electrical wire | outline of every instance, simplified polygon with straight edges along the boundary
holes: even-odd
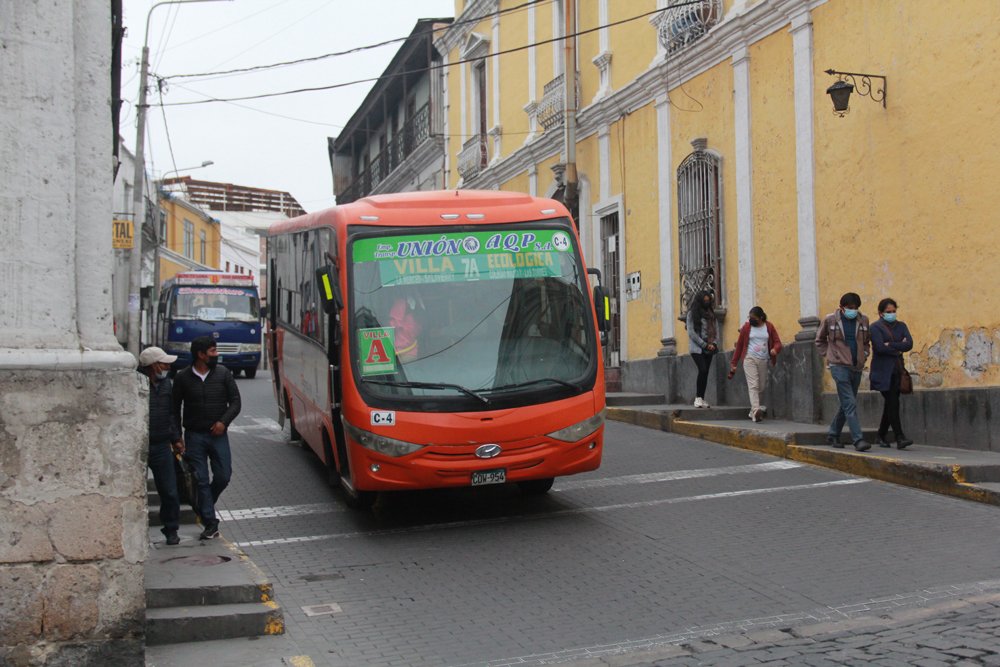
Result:
[[[409,36],[387,40],[373,44],[356,47],[347,50],[294,60],[222,71],[213,72],[167,75],[165,79],[186,78],[204,78],[212,80],[226,76],[241,74],[316,61],[335,57],[339,57],[378,48],[405,41],[411,37]],[[541,4],[550,4],[558,0],[529,0],[519,5],[472,18],[452,22],[446,27],[430,30],[431,34],[448,30],[458,25],[463,25],[471,23],[478,23],[489,17],[510,13]]]
[[[334,84],[276,92],[227,98],[217,98],[213,97],[203,100],[163,103],[167,106],[183,106],[216,102],[230,102],[269,98],[295,94],[330,90],[417,74],[479,61],[485,59],[477,57],[400,72],[394,74],[368,78]],[[534,43],[488,54],[485,58],[493,58],[564,40],[570,37],[577,37],[644,18],[659,12],[664,12],[667,8],[646,11],[641,14],[584,30],[571,34],[534,42]],[[701,3],[701,0],[690,0],[691,1],[672,6],[668,8]]]
[[[163,89],[165,86],[165,82],[161,79],[157,79],[157,87],[161,103],[160,107],[163,119],[165,134],[172,165],[175,172],[178,170],[173,149],[166,116],[165,109],[162,104]]]
[[[248,20],[263,13],[270,11],[290,2],[292,0],[280,0],[282,1],[269,5],[263,9],[218,27],[212,30],[193,37],[184,41],[175,44],[165,49],[165,51],[169,51],[211,35],[213,35],[223,30]]]

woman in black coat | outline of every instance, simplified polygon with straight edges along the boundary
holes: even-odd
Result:
[[[911,335],[905,323],[896,319],[897,304],[892,298],[885,298],[878,303],[879,320],[871,325],[870,329],[872,350],[873,354],[870,375],[871,388],[880,392],[884,399],[884,406],[878,433],[878,444],[883,447],[890,447],[891,443],[887,439],[888,431],[891,426],[896,441],[897,449],[903,449],[913,443],[903,435],[900,418],[900,382],[903,353],[911,350],[913,346]]]

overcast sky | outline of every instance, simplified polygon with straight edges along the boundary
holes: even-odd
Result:
[[[373,85],[368,83],[331,90],[232,103],[213,103],[185,106],[150,106],[147,116],[146,164],[155,179],[175,168],[194,178],[288,191],[310,212],[334,205],[326,137],[337,135]],[[454,16],[454,0],[223,0],[160,6],[153,12],[149,28],[150,72],[160,77],[221,71],[310,57],[407,36],[418,19]],[[399,43],[359,53],[255,73],[200,79],[169,79],[161,97],[166,104],[216,97],[233,97],[332,84],[379,76],[399,47]],[[123,51],[121,134],[130,150],[135,147],[139,62],[147,14],[155,0],[124,0],[126,34]],[[198,170],[185,170],[210,159],[216,164]],[[155,86],[149,93],[150,105],[161,101]],[[167,129],[174,153],[171,158]]]

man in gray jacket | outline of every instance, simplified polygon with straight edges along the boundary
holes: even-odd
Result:
[[[840,406],[828,430],[827,443],[836,448],[844,448],[839,438],[846,421],[850,430],[853,446],[858,451],[867,451],[871,445],[864,440],[857,409],[856,399],[862,376],[870,351],[869,319],[858,311],[862,302],[858,294],[849,292],[840,297],[840,309],[826,316],[816,335],[815,343],[821,355],[825,357],[836,387]]]
[[[172,383],[168,376],[171,364],[178,358],[173,355],[168,355],[160,347],[150,347],[143,350],[138,357],[140,371],[149,378],[149,412],[148,465],[153,474],[154,482],[160,501],[159,515],[163,526],[162,531],[169,546],[179,544],[178,530],[180,510],[174,463],[174,452],[182,453],[184,449],[178,423],[174,417],[172,407]]]

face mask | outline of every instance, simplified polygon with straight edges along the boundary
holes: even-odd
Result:
[[[849,319],[855,319],[858,314],[858,309],[848,309],[844,308],[844,316]]]
[[[761,323],[759,319],[755,318],[749,318],[748,320],[749,324],[753,327],[759,327]]]
[[[169,375],[169,371],[165,370],[156,373],[156,377],[158,380],[162,380],[167,379]]]
[[[888,323],[895,323],[897,316],[895,312],[889,313],[883,313],[883,319]]]
[[[209,356],[206,361],[206,365],[207,365],[209,369],[213,369],[217,367],[218,363],[218,356]]]

